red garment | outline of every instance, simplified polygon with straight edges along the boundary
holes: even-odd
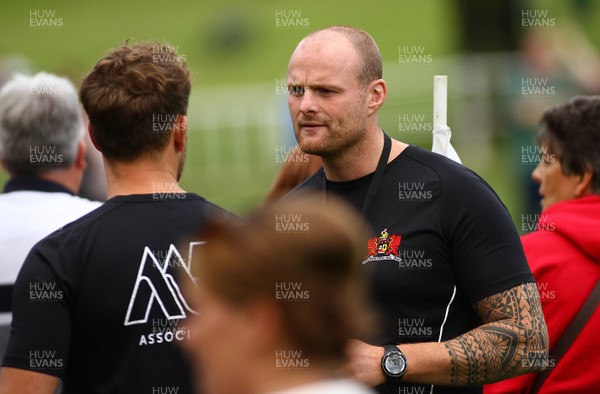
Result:
[[[568,200],[554,204],[541,213],[536,232],[522,236],[522,242],[529,264],[536,279],[550,338],[550,366],[556,364],[551,355],[553,347],[582,306],[600,277],[600,195],[592,195],[578,199]],[[600,308],[597,308],[588,322],[542,386],[539,393],[600,393]],[[536,374],[528,374],[484,387],[484,394],[507,393],[529,393]]]

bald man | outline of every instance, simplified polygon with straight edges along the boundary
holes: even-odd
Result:
[[[537,289],[523,253],[517,232],[505,207],[489,185],[472,171],[442,156],[390,138],[379,126],[378,112],[387,97],[387,84],[382,78],[381,54],[375,42],[366,32],[350,27],[334,26],[310,34],[299,43],[290,60],[288,70],[289,108],[298,143],[303,152],[320,156],[324,166],[295,190],[314,189],[322,193],[339,195],[361,212],[371,225],[372,236],[364,241],[365,258],[362,263],[371,285],[371,295],[381,319],[379,337],[353,341],[349,344],[350,368],[356,379],[374,386],[382,393],[453,392],[481,393],[483,384],[526,373],[539,371],[542,363],[531,362],[548,358],[548,336]]]

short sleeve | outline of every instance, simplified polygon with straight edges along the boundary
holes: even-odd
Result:
[[[533,282],[534,279],[526,260],[518,233],[506,208],[491,187],[473,172],[465,170],[446,178],[443,188],[443,227],[450,244],[452,263],[458,285],[472,305],[484,298],[501,292],[524,283]]]
[[[3,361],[4,366],[33,371],[62,378],[64,373],[70,348],[71,320],[68,304],[69,293],[64,281],[51,262],[58,257],[50,248],[44,248],[46,240],[37,244],[29,253],[18,275],[13,292],[13,317],[8,345]]]

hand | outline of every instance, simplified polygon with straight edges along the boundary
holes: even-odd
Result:
[[[386,378],[381,368],[381,360],[384,354],[384,348],[377,346],[373,346],[358,340],[351,339],[346,348],[346,354],[349,361],[347,367],[354,379],[362,383],[373,387],[385,382]]]

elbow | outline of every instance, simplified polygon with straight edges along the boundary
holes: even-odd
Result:
[[[529,316],[525,320],[524,316],[520,319],[524,327],[522,332],[520,344],[523,356],[522,363],[522,373],[528,373],[541,372],[552,367],[553,360],[549,358],[549,337],[545,319],[537,290],[530,295],[530,303],[531,307]]]
[[[549,339],[545,321],[543,325],[536,327],[535,331],[530,331],[531,333],[522,345],[520,350],[523,354],[521,374],[541,372],[553,367],[554,360],[551,360],[549,354]]]
[[[533,373],[542,372],[553,367],[553,360],[550,359],[548,351],[540,349],[536,349],[535,351],[530,351],[526,353],[523,359],[522,365],[522,369],[521,374]]]

